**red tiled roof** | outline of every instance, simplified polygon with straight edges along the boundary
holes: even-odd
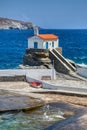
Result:
[[[39,34],[38,37],[42,38],[40,39],[49,40],[57,40],[58,38],[59,37],[53,34]]]

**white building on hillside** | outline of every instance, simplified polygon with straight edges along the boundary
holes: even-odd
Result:
[[[38,30],[36,27],[34,31],[34,36],[30,37],[29,39],[28,37],[28,48],[41,49],[48,49],[52,50],[54,48],[58,48],[59,46],[59,41],[58,36],[57,36],[53,34],[40,34],[39,35]]]

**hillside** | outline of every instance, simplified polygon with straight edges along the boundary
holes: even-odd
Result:
[[[33,24],[31,22],[27,22],[16,20],[14,20],[6,18],[1,18],[0,16],[0,29],[33,29]]]

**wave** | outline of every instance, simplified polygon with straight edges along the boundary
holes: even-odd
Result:
[[[87,58],[86,56],[81,56],[83,57],[74,57],[74,59],[86,60]]]
[[[79,66],[85,68],[87,68],[87,64],[81,63],[83,64],[76,64]]]

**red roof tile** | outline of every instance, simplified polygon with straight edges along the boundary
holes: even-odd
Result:
[[[58,38],[59,37],[53,34],[39,34],[38,37],[42,38],[40,39],[49,40],[57,40]]]

